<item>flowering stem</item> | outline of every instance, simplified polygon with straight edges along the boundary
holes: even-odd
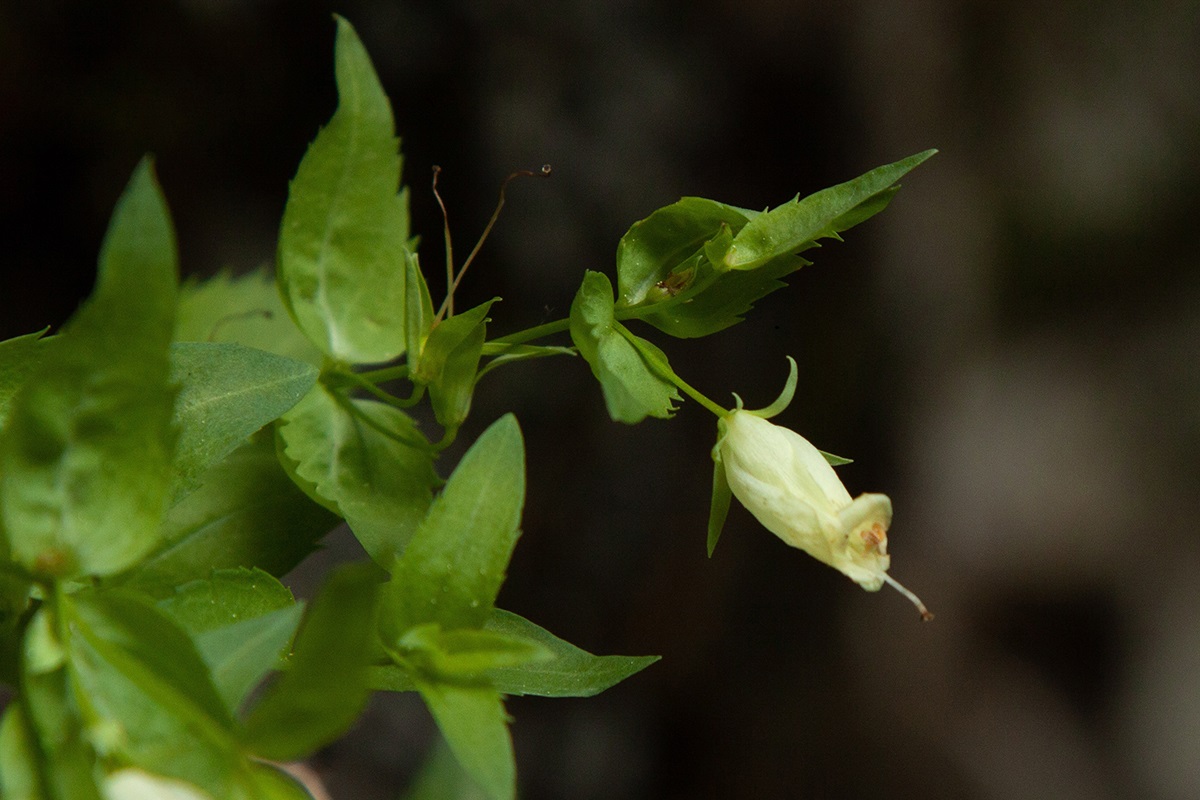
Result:
[[[508,344],[520,344],[557,333],[563,332],[569,329],[570,320],[565,318],[526,329],[493,340],[489,343]]]
[[[615,329],[631,343],[638,351],[641,356],[659,376],[671,383],[688,396],[720,418],[724,418],[729,415],[730,411],[722,407],[704,395],[681,378],[658,354],[655,350],[643,346],[643,340],[635,336],[619,323],[613,322]]]

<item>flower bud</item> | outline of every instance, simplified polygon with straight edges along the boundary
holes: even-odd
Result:
[[[842,572],[868,591],[877,591],[887,582],[915,603],[924,620],[933,617],[918,598],[886,574],[890,564],[886,535],[892,519],[891,500],[884,494],[864,494],[852,498],[822,453],[798,433],[771,423],[758,414],[738,408],[721,420],[717,452],[732,494],[769,530],[788,543]]]

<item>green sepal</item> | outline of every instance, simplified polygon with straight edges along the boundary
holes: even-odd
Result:
[[[137,167],[115,210],[101,252],[96,287],[13,399],[0,444],[0,521],[13,559],[35,574],[64,578],[82,575],[109,575],[128,567],[154,547],[170,487],[174,437],[171,421],[175,393],[168,381],[168,355],[177,295],[177,265],[174,234],[169,214],[148,159]]]
[[[668,419],[675,410],[674,402],[680,399],[676,387],[649,364],[631,340],[631,336],[615,318],[611,281],[602,273],[588,271],[571,307],[570,318],[570,334],[575,345],[588,363],[601,386],[609,415],[616,421],[634,424],[649,416]],[[668,363],[664,353],[648,342],[639,339],[640,344],[660,358],[661,365]]]
[[[798,368],[794,359],[790,356],[786,356],[789,366],[789,375],[780,394],[771,404],[764,408],[755,410],[745,409],[749,413],[764,419],[769,419],[776,416],[787,408],[793,399],[798,380]],[[741,410],[741,399],[737,397],[739,410]]]
[[[367,699],[366,668],[375,622],[379,569],[366,562],[341,566],[332,573],[310,605],[296,639],[289,669],[252,709],[245,723],[243,742],[254,753],[267,759],[284,761],[303,758],[344,733],[362,711]]]
[[[171,347],[171,382],[179,386],[174,415],[179,434],[174,460],[176,499],[197,487],[205,470],[241,445],[248,437],[295,405],[315,384],[319,372],[311,364],[232,343],[178,343]]]
[[[442,321],[429,333],[415,371],[410,377],[414,382],[428,386],[432,406],[438,423],[452,436],[468,415],[486,333],[487,314],[490,308],[500,298],[494,298],[477,307]]]
[[[405,306],[409,224],[406,198],[399,192],[401,164],[391,107],[363,45],[350,24],[338,16],[334,66],[340,103],[332,118],[309,147],[290,186],[279,237],[277,278],[283,300],[298,327],[320,350],[336,360],[349,363],[382,363],[403,354],[406,343]]]
[[[717,444],[713,448],[711,453],[714,464],[710,510],[707,529],[707,554],[711,558],[722,532],[732,500],[732,493],[720,453],[720,441],[724,436],[723,420],[718,422],[719,435]]]
[[[490,425],[465,454],[392,568],[392,578],[382,592],[380,623],[384,642],[397,642],[410,628],[427,623],[438,623],[443,629],[480,628],[489,617],[519,534],[525,491],[524,443],[515,418],[509,413]]]
[[[853,463],[853,459],[842,457],[825,451],[817,450],[829,464],[834,467],[843,465]]]
[[[738,232],[723,258],[722,268],[737,270],[753,270],[779,257],[796,253],[813,246],[819,238],[834,237],[883,209],[894,193],[893,184],[918,165],[933,155],[937,150],[928,150],[897,162],[874,169],[852,180],[817,192],[802,199],[798,197],[790,202],[756,216]]]
[[[409,253],[406,261],[405,310],[405,326],[406,350],[410,364],[419,363],[424,351],[425,343],[431,332],[435,315],[428,286],[420,267],[418,254],[414,251]]]
[[[433,468],[433,450],[412,419],[401,410],[374,400],[351,399],[319,383],[294,407],[284,415],[278,429],[283,465],[298,479],[297,484],[315,499],[342,515],[368,554],[382,567],[390,568],[396,555],[404,549],[428,509],[434,488],[440,481]]]
[[[320,366],[325,357],[296,326],[283,304],[275,278],[265,267],[237,276],[225,269],[204,281],[189,277],[181,286],[174,336],[175,342],[199,342],[239,344]]]

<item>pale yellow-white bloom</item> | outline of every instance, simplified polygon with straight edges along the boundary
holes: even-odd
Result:
[[[188,783],[148,772],[135,768],[125,768],[112,773],[106,778],[103,789],[106,800],[213,800],[210,796]]]
[[[721,436],[716,450],[732,494],[769,530],[786,542],[838,570],[869,591],[877,591],[887,582],[911,600],[925,619],[933,618],[921,601],[887,574],[891,559],[887,552],[887,532],[892,520],[891,500],[884,494],[863,494],[853,499],[822,453],[798,433],[765,420],[760,414],[738,408],[721,419]]]

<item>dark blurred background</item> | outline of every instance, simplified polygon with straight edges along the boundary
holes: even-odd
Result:
[[[94,3],[0,3],[0,324],[4,337],[62,323],[90,287],[97,249],[113,203],[141,154],[155,152],[189,275],[270,264],[288,181],[312,136],[334,110],[332,10],[355,23],[394,102],[426,265],[440,263],[440,219],[428,187],[431,164],[444,167],[440,186],[463,251],[484,225],[504,174],[552,163],[553,178],[512,184],[505,213],[464,288],[464,304],[501,294],[491,330],[499,334],[564,316],[585,267],[612,272],[615,243],[630,223],[687,193],[751,207],[774,205],[932,146],[943,152],[913,173],[885,214],[809,255],[816,261],[730,332],[694,342],[657,337],[682,375],[711,397],[765,405],[781,388],[788,353],[800,362],[800,392],[780,421],[855,463],[840,470],[851,492],[884,491],[894,499],[893,572],[938,614],[928,626],[890,589],[874,596],[774,538],[737,507],[712,561],[703,555],[714,420],[692,402],[672,421],[625,427],[607,420],[599,391],[582,360],[520,364],[485,379],[466,440],[506,409],[518,412],[530,447],[527,522],[500,602],[595,653],[662,653],[663,662],[593,700],[511,699],[523,798],[596,798],[1192,798],[1200,796],[1200,467],[1200,285],[1194,252],[1200,188],[1200,10],[1195,2],[794,2],[767,0],[459,2],[208,0]],[[380,696],[351,736],[314,759],[337,800],[397,798],[420,764],[434,731],[418,701]]]

